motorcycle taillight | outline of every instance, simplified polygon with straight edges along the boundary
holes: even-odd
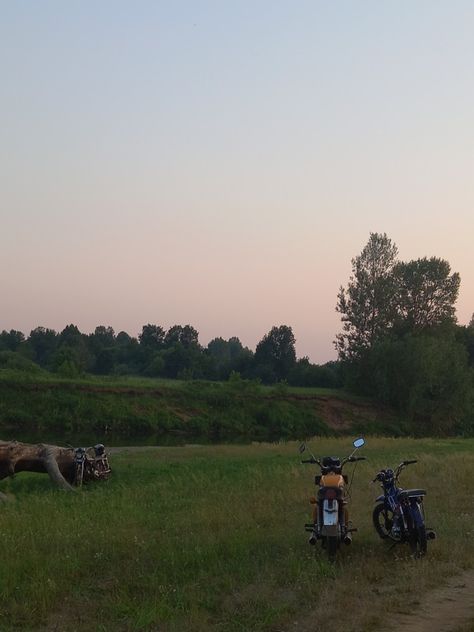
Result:
[[[327,491],[326,489],[325,498],[328,499],[334,499],[337,497],[337,493],[335,489],[328,489]]]

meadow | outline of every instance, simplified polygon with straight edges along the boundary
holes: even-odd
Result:
[[[91,485],[80,492],[70,494],[54,489],[46,475],[21,474],[0,484],[12,501],[0,506],[1,563],[0,568],[0,629],[4,632],[16,630],[40,631],[92,629],[103,632],[160,631],[271,632],[315,629],[315,621],[323,619],[325,632],[389,629],[401,612],[413,611],[423,596],[446,579],[474,566],[472,479],[474,475],[473,439],[398,439],[366,437],[366,446],[359,452],[368,458],[357,465],[351,494],[350,515],[358,529],[351,546],[342,548],[335,564],[330,564],[320,547],[309,547],[303,527],[310,517],[309,497],[313,492],[314,466],[300,464],[297,442],[235,446],[191,446],[119,451],[110,455],[113,474],[107,483]],[[379,488],[369,483],[378,469],[408,458],[420,459],[403,474],[404,485],[427,487],[427,523],[437,531],[438,539],[429,545],[427,558],[412,561],[406,546],[389,550],[371,528],[371,509]],[[315,454],[347,454],[351,448],[351,438],[316,438],[308,443]]]

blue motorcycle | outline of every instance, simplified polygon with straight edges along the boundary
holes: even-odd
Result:
[[[408,543],[414,557],[421,557],[427,553],[427,541],[436,537],[435,531],[425,526],[425,519],[423,501],[426,491],[422,489],[403,489],[399,487],[398,480],[402,471],[406,466],[416,463],[416,460],[405,460],[395,470],[389,469],[380,470],[372,482],[380,481],[383,492],[376,500],[377,504],[373,512],[373,524],[380,538],[392,540],[394,546],[399,543]]]

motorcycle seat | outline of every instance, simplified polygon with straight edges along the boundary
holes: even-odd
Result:
[[[427,495],[426,494],[426,490],[420,489],[407,489],[405,490],[401,490],[398,495],[400,497],[398,498],[418,497]]]

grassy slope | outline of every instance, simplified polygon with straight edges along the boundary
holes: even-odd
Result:
[[[21,438],[25,440],[64,440],[78,434],[90,436],[90,441],[107,438],[106,434],[127,436],[134,435],[185,434],[215,440],[242,438],[258,440],[269,440],[282,437],[293,438],[358,429],[380,429],[391,423],[390,415],[369,403],[340,391],[326,389],[270,388],[242,381],[236,383],[184,382],[133,378],[119,379],[89,377],[81,380],[58,379],[46,373],[29,374],[0,370],[0,436]]]
[[[110,481],[71,496],[52,489],[46,476],[24,474],[0,484],[1,489],[15,495],[16,501],[1,508],[2,563],[0,567],[0,630],[74,630],[86,627],[103,632],[141,630],[169,632],[184,630],[225,632],[290,630],[314,630],[314,621],[323,620],[325,632],[385,629],[383,624],[399,612],[416,608],[419,597],[446,576],[474,566],[474,545],[471,537],[473,502],[470,485],[474,473],[473,440],[368,439],[362,451],[369,459],[356,467],[350,514],[359,530],[351,547],[343,549],[336,565],[330,565],[321,550],[307,546],[303,525],[309,518],[308,496],[312,494],[313,467],[299,464],[296,443],[266,445],[165,448],[144,452],[122,453],[112,457],[113,476]],[[390,553],[371,529],[370,518],[373,500],[379,489],[368,483],[380,466],[394,465],[406,457],[420,460],[403,475],[405,486],[426,486],[428,522],[439,534],[426,559],[414,562],[406,556],[407,550],[401,547]],[[344,455],[349,449],[349,439],[322,439],[311,442],[313,452]]]

